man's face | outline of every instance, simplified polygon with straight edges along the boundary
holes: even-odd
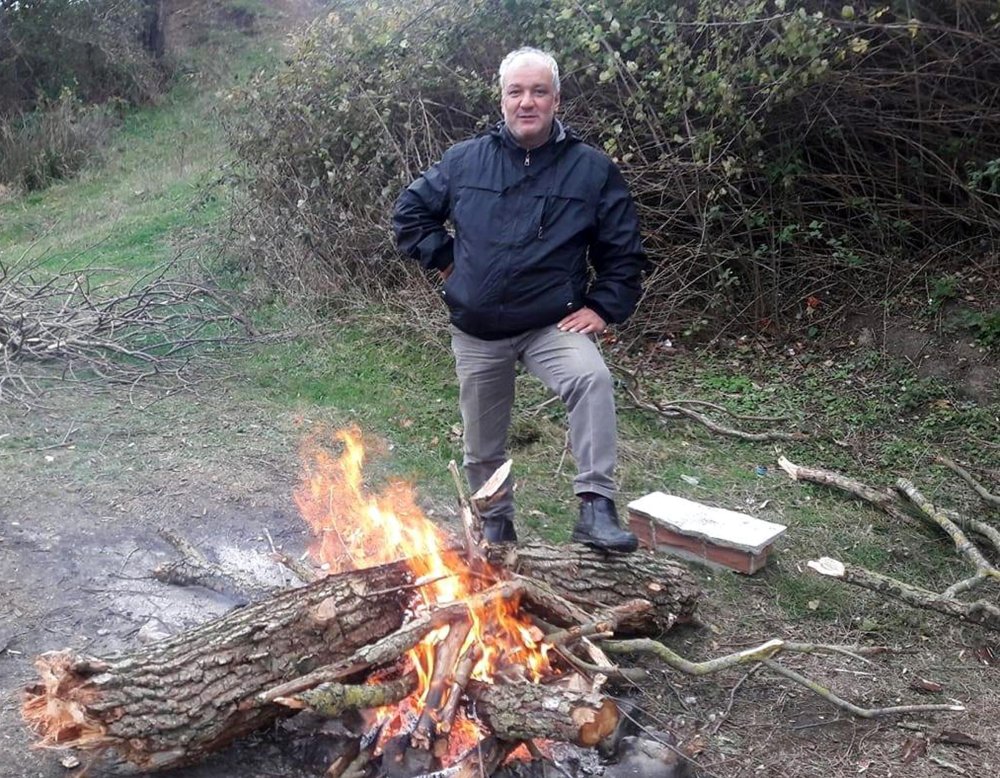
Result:
[[[548,139],[555,114],[559,105],[559,95],[554,91],[551,71],[544,63],[528,58],[514,63],[506,73],[501,100],[502,113],[507,126],[514,138],[525,148],[533,148],[542,144]]]

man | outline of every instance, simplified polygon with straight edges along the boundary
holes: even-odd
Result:
[[[615,505],[616,419],[611,377],[593,339],[612,322],[622,322],[632,313],[641,292],[640,277],[645,262],[635,209],[621,174],[606,155],[586,145],[555,118],[560,102],[559,72],[554,58],[538,49],[522,48],[508,54],[499,68],[503,120],[488,133],[457,144],[399,195],[392,223],[400,249],[445,280],[442,293],[449,308],[464,427],[464,465],[471,488],[477,490],[504,460],[514,394],[516,362],[520,362],[567,404],[571,446],[578,468],[573,490],[580,498],[580,514],[572,540],[610,551],[634,551],[637,537],[620,526]],[[515,541],[513,498],[509,483],[502,498],[484,513],[484,535],[488,542]],[[450,218],[454,235],[444,228]]]

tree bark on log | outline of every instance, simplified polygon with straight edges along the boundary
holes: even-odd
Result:
[[[564,598],[592,611],[602,606],[615,607],[639,599],[651,601],[653,610],[622,619],[616,631],[627,634],[655,635],[669,630],[674,623],[687,623],[693,621],[701,591],[693,575],[683,564],[665,557],[641,552],[629,554],[606,554],[578,544],[558,545],[539,543],[523,543],[516,545],[499,545],[488,548],[487,558],[491,563],[523,576],[544,582]]]
[[[541,738],[571,743],[586,747],[593,747],[614,731],[620,721],[620,713],[614,701],[599,694],[577,692],[550,686],[527,684],[493,685],[472,681],[467,688],[467,694],[474,701],[477,715],[486,722],[495,736],[505,741],[517,741]]]
[[[43,680],[29,689],[23,715],[42,737],[40,745],[99,749],[114,747],[126,760],[147,771],[193,763],[236,738],[269,724],[285,709],[280,706],[258,704],[254,698],[261,690],[303,675],[315,666],[337,662],[401,627],[410,599],[411,571],[401,562],[327,577],[304,587],[282,591],[277,595],[135,653],[104,660],[82,657],[68,650],[43,655],[35,662]]]

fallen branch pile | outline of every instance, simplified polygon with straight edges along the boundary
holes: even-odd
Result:
[[[990,581],[1000,582],[1000,571],[987,557],[967,532],[972,533],[993,555],[1000,555],[1000,530],[985,521],[937,507],[909,480],[900,477],[892,488],[876,488],[829,470],[799,466],[781,456],[778,464],[794,479],[832,487],[852,495],[878,508],[901,523],[912,523],[918,521],[915,515],[931,521],[952,539],[957,551],[967,559],[972,569],[972,575],[954,583],[941,592],[934,592],[862,567],[847,564],[827,556],[807,563],[813,571],[904,602],[914,607],[930,610],[965,622],[1000,631],[1000,606],[988,599],[966,601],[959,597]],[[946,458],[939,458],[940,462],[954,471],[970,484],[988,506],[995,507],[997,498],[980,485],[968,472]]]
[[[40,737],[38,745],[102,752],[112,749],[141,770],[152,771],[196,762],[238,737],[298,711],[339,718],[352,711],[380,708],[381,714],[327,770],[329,778],[351,775],[402,777],[430,776],[446,764],[448,776],[489,776],[520,743],[537,755],[535,740],[559,741],[587,748],[615,741],[625,717],[605,687],[648,682],[648,670],[617,666],[608,656],[654,656],[675,671],[698,677],[743,665],[762,667],[808,689],[849,714],[862,717],[964,710],[961,705],[908,705],[863,709],[777,661],[779,653],[834,654],[860,659],[889,649],[787,642],[779,639],[703,662],[688,661],[654,638],[678,624],[694,621],[700,591],[684,565],[653,554],[603,554],[583,546],[534,543],[484,545],[473,510],[491,497],[489,489],[460,504],[466,543],[436,552],[445,572],[424,575],[426,558],[414,558],[322,576],[300,563],[289,566],[306,584],[268,595],[217,620],[133,653],[104,659],[80,655],[69,649],[40,656],[35,662],[41,678],[28,688],[22,714]],[[232,592],[248,584],[245,577],[227,575],[183,540],[169,533],[165,536],[185,557],[183,564],[165,566],[156,573],[164,581],[205,585]],[[467,592],[449,600],[427,596],[445,581],[460,578],[474,582]],[[453,735],[471,723],[477,732],[471,746]],[[507,465],[486,486],[503,489]],[[519,634],[518,642],[502,642],[503,634]]]
[[[235,339],[234,324],[247,328],[248,324],[218,293],[203,285],[175,278],[176,262],[169,263],[123,287],[113,271],[90,268],[43,273],[24,259],[10,267],[0,265],[0,401],[14,399],[22,401],[36,393],[38,380],[53,372],[41,366],[57,365],[63,381],[81,382],[90,379],[134,385],[155,378],[179,379],[185,374],[195,353],[201,353]]]

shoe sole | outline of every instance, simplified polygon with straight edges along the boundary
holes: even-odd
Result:
[[[611,544],[603,544],[587,536],[578,535],[576,532],[571,535],[571,541],[583,544],[596,549],[606,551],[612,551],[624,553],[630,553],[636,551],[638,547],[638,539],[634,538],[626,544],[621,544],[617,545]]]

